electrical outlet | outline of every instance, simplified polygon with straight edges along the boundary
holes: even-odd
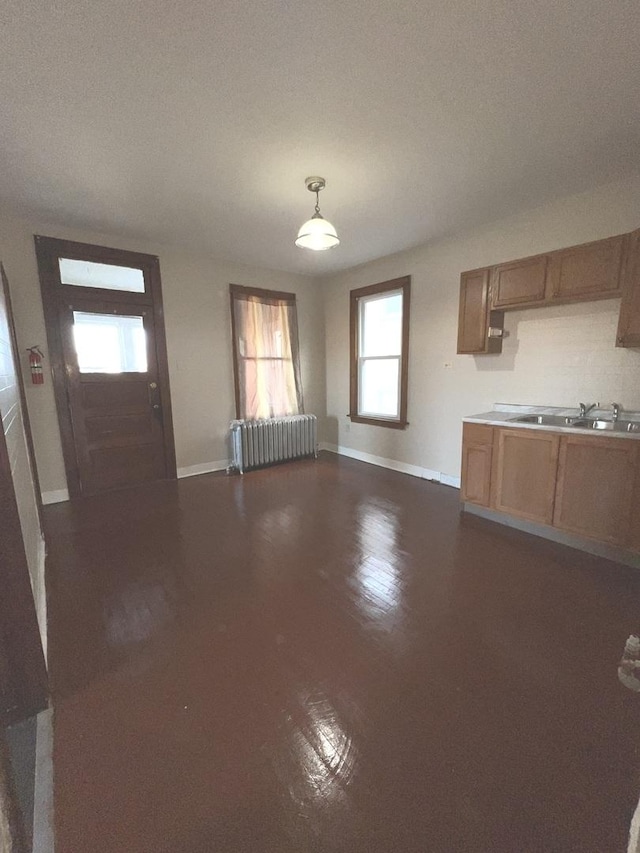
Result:
[[[453,362],[445,361],[443,365],[444,369],[452,369],[453,365],[452,363]]]

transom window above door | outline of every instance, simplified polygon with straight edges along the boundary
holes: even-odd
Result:
[[[60,257],[58,261],[61,284],[82,287],[87,287],[138,293],[145,293],[145,286],[143,270],[110,264],[91,262],[91,261]]]

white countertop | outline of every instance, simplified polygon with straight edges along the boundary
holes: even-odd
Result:
[[[632,440],[640,440],[640,432],[620,432],[605,430],[598,430],[568,425],[549,425],[522,423],[516,422],[512,419],[526,415],[551,415],[563,417],[579,417],[578,408],[543,407],[514,404],[495,403],[493,411],[464,417],[463,422],[522,429],[529,429],[613,438]],[[587,417],[606,420],[611,420],[612,413],[610,408],[599,408],[589,412]],[[618,419],[640,424],[640,413],[622,410]]]

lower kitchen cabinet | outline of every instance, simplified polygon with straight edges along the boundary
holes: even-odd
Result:
[[[640,553],[640,441],[603,435],[568,433],[542,429],[484,425],[466,422],[463,426],[461,496],[462,502],[479,505],[491,510]]]
[[[637,459],[638,464],[636,470],[634,494],[632,500],[629,530],[628,547],[633,550],[640,552],[640,450],[639,448]]]
[[[629,541],[633,492],[635,484],[638,455],[638,442],[629,440],[573,435],[561,437],[555,508],[553,522],[555,527],[617,545],[625,545]],[[640,540],[640,532],[636,530],[636,535]]]
[[[499,511],[544,524],[552,524],[553,518],[560,435],[546,431],[501,428],[495,430],[491,492],[491,507]]]
[[[462,500],[484,506],[489,506],[490,496],[491,468],[493,444],[493,428],[489,426],[464,423],[463,428],[463,440],[461,490]]]

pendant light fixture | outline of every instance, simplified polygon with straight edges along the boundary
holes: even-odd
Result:
[[[325,178],[315,176],[306,178],[305,183],[308,190],[316,194],[315,214],[300,227],[295,244],[300,247],[320,251],[332,248],[338,245],[340,241],[333,225],[321,215],[319,207],[319,193],[326,185]]]

